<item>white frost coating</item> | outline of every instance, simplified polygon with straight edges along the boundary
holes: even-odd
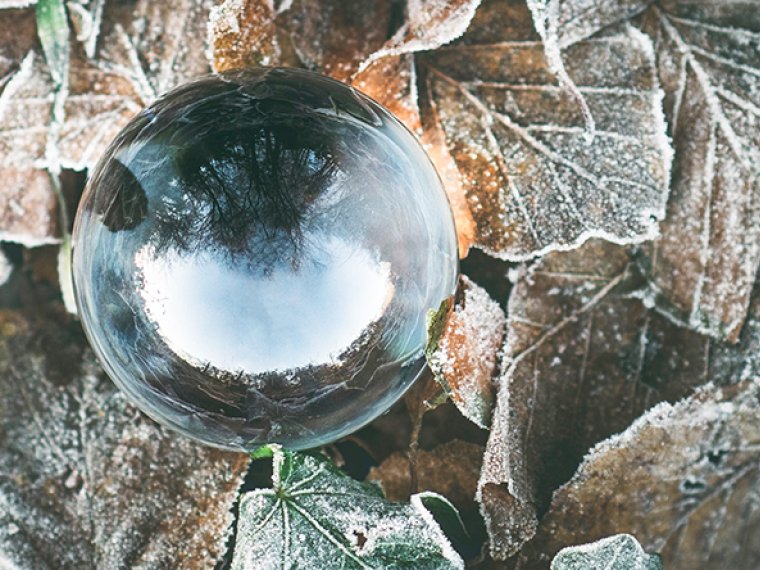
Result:
[[[31,323],[6,314],[0,328],[16,332],[0,336],[0,474],[0,567],[43,568],[108,568],[137,567],[149,570],[171,567],[210,568],[224,550],[225,533],[233,519],[230,510],[247,467],[247,457],[200,446],[149,421],[125,401],[126,397],[104,378],[81,339],[54,322]],[[43,333],[61,341],[70,355],[84,353],[85,357],[63,363],[45,354],[36,339]]]
[[[460,37],[467,29],[482,0],[409,0],[407,8],[407,20],[391,39],[381,48],[369,56],[359,67],[359,72],[365,70],[371,63],[387,56],[399,55],[435,49]]]
[[[595,542],[565,548],[557,554],[551,564],[551,570],[662,570],[662,565],[658,557],[646,553],[634,536],[627,534],[621,534],[601,539]]]
[[[464,291],[463,300],[455,305],[446,334],[441,337],[438,349],[429,358],[430,367],[450,394],[453,402],[464,416],[483,429],[487,429],[491,413],[492,399],[492,380],[497,363],[506,325],[506,316],[497,302],[490,298],[487,292],[465,276],[461,276]]]
[[[13,76],[7,83],[0,96],[0,122],[4,121],[4,116],[10,101],[14,98],[18,91],[22,88],[26,81],[30,79],[33,73],[35,56],[35,51],[29,51],[20,64],[19,68]]]
[[[341,472],[325,458],[289,452],[273,445],[274,459],[273,489],[257,490],[244,494],[241,501],[236,544],[232,565],[233,570],[272,570],[284,568],[298,568],[302,570],[322,570],[341,567],[368,569],[381,569],[390,567],[433,568],[444,570],[464,569],[464,564],[422,502],[421,495],[412,496],[410,504],[389,502],[383,499],[376,487],[355,481]]]

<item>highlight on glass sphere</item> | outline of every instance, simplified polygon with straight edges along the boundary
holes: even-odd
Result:
[[[206,77],[173,90],[134,118],[113,142],[90,177],[75,220],[73,269],[78,307],[87,336],[108,374],[139,408],[156,420],[206,444],[244,451],[272,441],[294,449],[312,448],[351,433],[387,410],[423,371],[427,315],[455,291],[458,259],[453,216],[436,172],[416,139],[384,108],[346,85],[305,70],[270,68]]]

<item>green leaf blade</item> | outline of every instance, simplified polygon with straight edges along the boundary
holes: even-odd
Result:
[[[412,497],[411,504],[386,502],[377,486],[356,481],[344,474],[324,457],[274,448],[274,489],[255,490],[244,495],[241,501],[237,540],[232,565],[233,570],[298,568],[303,570],[332,568],[359,569],[410,569],[451,570],[464,568],[463,561],[450,544],[433,516],[419,496]],[[439,504],[446,500],[436,496]]]
[[[68,73],[69,61],[69,27],[65,8],[63,0],[39,0],[36,6],[36,13],[37,31],[54,83],[59,87],[63,84]]]

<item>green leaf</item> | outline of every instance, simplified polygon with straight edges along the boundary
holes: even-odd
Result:
[[[273,456],[273,488],[255,490],[244,494],[241,501],[236,544],[232,566],[233,570],[300,569],[392,569],[438,570],[464,568],[463,561],[450,544],[436,521],[436,516],[450,521],[457,511],[443,497],[430,493],[412,496],[409,503],[397,503],[386,501],[378,487],[351,479],[321,455],[288,451],[276,446],[269,446]],[[434,505],[435,517],[428,505]]]
[[[621,534],[602,539],[593,543],[565,548],[556,555],[551,565],[551,570],[664,570],[659,554],[648,555],[638,542],[633,536],[626,534]]]
[[[53,79],[57,86],[62,85],[68,73],[69,59],[69,27],[63,0],[39,0],[36,7],[37,32]]]

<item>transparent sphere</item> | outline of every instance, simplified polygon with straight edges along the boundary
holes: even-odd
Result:
[[[390,113],[365,96],[336,81],[303,70],[261,69],[200,79],[171,92],[135,117],[113,142],[94,171],[79,207],[74,232],[74,280],[82,322],[91,344],[109,375],[139,408],[158,421],[207,444],[244,451],[271,441],[296,449],[316,446],[350,433],[382,413],[398,399],[423,369],[427,314],[455,291],[458,259],[452,214],[437,174],[417,141]]]

